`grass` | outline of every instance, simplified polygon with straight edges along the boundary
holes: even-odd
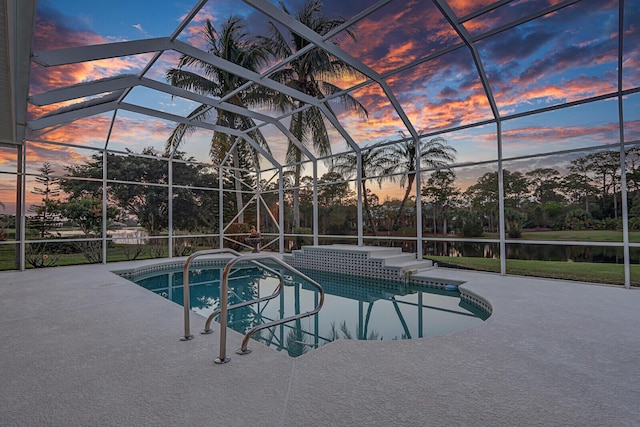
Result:
[[[69,254],[48,254],[48,259],[58,258],[53,266],[61,266],[87,264],[89,262],[85,256],[81,253],[73,253]],[[14,249],[19,245],[0,245],[0,271],[14,269],[15,267],[15,254]],[[125,261],[130,260],[131,256],[126,254],[126,249],[132,249],[125,246],[116,244],[107,249],[107,262]],[[135,260],[141,260],[154,258],[151,248],[147,247],[142,254],[141,253]],[[26,269],[34,268],[27,262],[26,263]],[[208,249],[204,247],[195,249],[195,250]],[[163,249],[166,251],[166,247]]]
[[[589,282],[620,285],[624,285],[624,267],[620,264],[579,262],[526,260],[517,260],[507,259],[506,266],[508,274]],[[465,257],[429,256],[428,258],[442,266],[452,267],[491,272],[500,272],[500,259]],[[640,286],[640,265],[631,265],[631,286]]]
[[[133,249],[132,245],[120,244],[111,244],[107,250],[107,262],[130,261],[133,255]],[[51,261],[56,258],[55,262],[52,266],[62,266],[88,264],[89,262],[83,253],[71,253],[69,254],[47,254],[47,259]],[[0,271],[15,269],[15,250],[18,250],[18,244],[4,244],[0,246]],[[167,257],[167,245],[155,249],[152,244],[143,245],[143,252],[136,257],[136,260],[142,260]],[[206,249],[211,249],[211,246],[196,246],[188,253]],[[25,265],[27,269],[34,268],[25,260]],[[162,253],[158,254],[159,249]],[[180,256],[179,253],[174,256]]]

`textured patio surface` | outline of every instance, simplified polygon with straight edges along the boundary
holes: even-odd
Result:
[[[251,355],[237,356],[241,335],[228,331],[229,364],[216,365],[219,332],[182,343],[182,308],[109,272],[131,264],[121,263],[0,273],[0,426],[464,426],[640,426],[640,290],[634,289],[494,275],[439,268],[428,272],[430,276],[467,281],[466,287],[489,301],[494,314],[480,326],[465,331],[427,339],[377,342],[339,340],[295,359],[251,341]],[[197,333],[205,320],[192,313],[192,330]]]

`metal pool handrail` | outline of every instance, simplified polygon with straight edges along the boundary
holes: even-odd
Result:
[[[221,282],[220,321],[220,352],[219,356],[215,361],[216,364],[223,364],[229,362],[230,358],[226,357],[226,345],[228,289],[228,277],[231,269],[234,264],[240,261],[252,261],[258,259],[267,259],[276,263],[304,279],[319,290],[320,296],[318,304],[313,310],[260,325],[253,328],[246,334],[242,342],[241,349],[236,352],[239,354],[247,354],[251,352],[247,348],[248,340],[256,331],[294,320],[310,316],[316,313],[322,308],[324,301],[324,291],[321,285],[296,269],[273,255],[258,253],[250,253],[252,254],[241,255],[234,259],[230,260],[224,268]]]
[[[261,268],[274,274],[279,278],[279,284],[271,295],[255,299],[242,302],[228,307],[227,310],[232,310],[254,304],[272,299],[280,295],[284,286],[284,279],[281,273],[264,265],[257,263]],[[209,315],[205,323],[205,328],[200,334],[211,334],[213,331],[210,326],[214,318],[221,313],[222,309],[220,308]]]
[[[184,307],[183,311],[184,315],[184,336],[180,339],[183,341],[188,341],[194,338],[193,337],[190,332],[190,315],[189,317],[190,307],[189,273],[189,267],[192,261],[199,256],[224,253],[229,253],[237,257],[241,257],[240,253],[232,249],[226,248],[220,249],[213,249],[198,251],[190,255],[186,260],[183,267],[183,303]],[[282,285],[283,280],[280,274],[276,271],[258,262],[253,261],[255,264],[263,268],[280,276]]]

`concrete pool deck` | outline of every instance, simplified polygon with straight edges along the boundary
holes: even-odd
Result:
[[[243,336],[229,329],[227,348],[231,363],[217,365],[219,331],[181,343],[183,308],[110,272],[140,264],[118,263],[17,271],[0,272],[0,425],[37,426],[78,426],[99,425],[132,426],[524,426],[640,426],[640,290],[437,268],[428,272],[431,277],[466,281],[465,287],[486,299],[494,309],[491,317],[481,325],[468,330],[431,338],[396,341],[365,341],[339,340],[295,359],[251,341],[251,355],[235,355]],[[205,319],[192,312],[192,331],[199,332]]]

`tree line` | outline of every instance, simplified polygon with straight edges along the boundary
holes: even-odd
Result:
[[[444,160],[434,159],[434,151],[450,159],[454,153],[441,138],[423,143],[421,155],[416,157],[414,142],[409,140],[398,146],[363,155],[363,220],[367,233],[392,232],[404,227],[415,227],[415,198],[412,193],[418,157],[442,168],[425,174],[420,194],[423,205],[424,228],[435,234],[457,233],[466,236],[498,231],[499,217],[498,171],[485,173],[463,191],[457,184],[455,171],[447,168]],[[613,150],[586,154],[571,161],[565,174],[553,168],[537,168],[527,172],[503,170],[505,217],[507,230],[513,238],[523,228],[554,229],[615,229],[621,226],[621,180],[619,154]],[[107,196],[110,220],[132,221],[153,237],[168,229],[169,202],[167,154],[156,155],[150,147],[142,151],[142,157],[110,154],[106,155],[108,171]],[[30,206],[30,226],[41,237],[63,218],[74,223],[88,236],[100,235],[102,229],[103,155],[98,153],[82,164],[66,167],[67,179],[56,178],[50,164],[43,164],[32,193],[42,196],[42,203]],[[174,229],[196,232],[217,232],[219,228],[218,172],[177,152],[171,165],[173,178],[172,200]],[[349,183],[354,168],[346,167],[354,161],[355,154],[337,156],[333,169],[318,179],[318,209],[321,234],[352,233],[357,229],[356,192]],[[632,148],[626,152],[629,214],[633,228],[640,219],[640,149]],[[313,177],[303,176],[298,191],[301,227],[311,228],[313,223]],[[227,176],[223,183],[223,216],[227,221],[237,215],[233,177]],[[397,181],[403,189],[403,196],[382,201],[366,184]],[[293,179],[284,179],[285,222],[292,226],[286,232],[293,232]],[[278,200],[277,183],[263,184],[263,198],[272,215],[277,218],[275,207]],[[245,171],[244,184],[256,186],[256,178]],[[250,221],[256,220],[255,209],[245,211]],[[242,192],[243,204],[247,204],[252,193]],[[403,165],[400,160],[403,154],[414,160]],[[366,176],[376,170],[394,174]],[[58,200],[61,190],[67,196],[65,201]],[[271,216],[265,215],[265,225]]]
[[[504,194],[505,226],[508,237],[519,238],[523,229],[551,230],[622,230],[621,174],[620,155],[618,151],[598,151],[573,159],[564,173],[554,168],[542,167],[523,172],[504,169],[502,174]],[[498,171],[487,172],[464,190],[456,184],[455,170],[444,167],[425,174],[420,191],[424,232],[436,235],[455,234],[466,237],[481,237],[485,232],[494,233],[499,231],[499,212]],[[392,171],[386,162],[398,163],[398,158],[383,150],[362,153],[362,183],[365,233],[372,235],[393,234],[404,228],[416,230],[416,196],[409,196],[412,188],[405,179],[403,198],[394,198],[382,201],[367,185],[388,180],[402,182],[401,175],[381,175]],[[355,222],[355,192],[351,189],[340,192],[338,186],[325,187],[321,184],[329,180],[336,182],[352,177],[355,154],[347,154],[336,160],[334,170],[320,179],[318,211],[321,216],[352,206],[349,214],[341,213],[334,218],[340,223],[325,227],[320,233],[352,232],[356,229],[348,224]],[[640,149],[633,147],[625,152],[630,225],[631,230],[640,230]],[[313,207],[310,201],[302,204],[303,225],[311,225]],[[405,167],[405,174],[415,174],[415,169]],[[311,190],[307,186],[307,194],[304,200],[310,200]],[[320,223],[330,223],[332,218],[324,218]]]

